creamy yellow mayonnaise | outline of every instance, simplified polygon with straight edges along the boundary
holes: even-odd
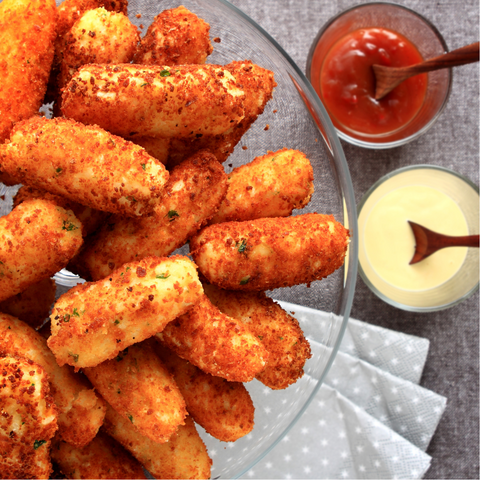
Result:
[[[467,247],[451,247],[440,250],[417,264],[408,265],[414,253],[415,241],[408,220],[413,221],[434,231],[449,235],[468,235],[468,228],[466,220],[457,203],[445,194],[434,188],[420,185],[412,185],[396,189],[382,196],[371,209],[367,216],[362,234],[362,240],[365,256],[371,267],[384,281],[398,288],[417,291],[431,289],[445,282],[458,271],[464,261],[467,251]]]

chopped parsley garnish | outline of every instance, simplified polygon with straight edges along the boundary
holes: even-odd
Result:
[[[133,416],[129,414],[127,416],[132,423],[133,423]]]
[[[142,163],[141,166],[144,171],[146,170],[146,164],[144,163]]]
[[[117,325],[121,322],[117,319],[115,319],[114,324]]]
[[[171,222],[172,221],[176,218],[174,217],[179,217],[180,215],[174,210],[170,210],[167,215],[168,215],[168,216]]]
[[[240,241],[242,242],[237,242],[236,245],[237,248],[239,253],[245,253],[247,248],[247,244],[245,240]]]
[[[76,354],[68,353],[69,356],[73,357],[75,363],[78,362],[79,356],[79,354]]]
[[[244,285],[248,283],[250,279],[250,276],[247,276],[243,278],[240,281],[240,285]]]
[[[65,230],[69,231],[73,231],[77,229],[78,229],[78,227],[72,223],[64,220],[63,223],[62,229]]]
[[[35,450],[37,449],[44,444],[48,442],[45,440],[35,440],[33,446]]]
[[[71,317],[70,314],[65,314],[63,317],[63,321],[66,323],[68,323],[69,322]]]
[[[170,71],[165,69],[161,71],[160,74],[161,77],[167,77],[171,75]]]
[[[57,167],[55,171],[57,171],[55,172],[59,174],[62,173],[62,169],[61,167]]]
[[[73,315],[79,317],[80,317],[80,313],[78,312],[77,308],[74,308],[73,311]]]
[[[162,274],[156,275],[156,279],[166,279],[171,275],[163,273]]]

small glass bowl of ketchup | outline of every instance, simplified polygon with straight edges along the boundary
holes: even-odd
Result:
[[[375,83],[372,65],[377,64],[395,67],[412,65],[447,52],[445,41],[435,27],[427,20],[408,8],[391,3],[375,2],[355,6],[341,13],[332,19],[321,29],[311,47],[307,60],[306,74],[327,110],[340,138],[354,145],[375,149],[390,148],[402,145],[419,137],[435,122],[446,104],[450,92],[452,77],[450,68],[409,78],[380,100],[374,99]]]

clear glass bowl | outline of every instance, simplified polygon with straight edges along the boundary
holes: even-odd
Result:
[[[419,14],[408,8],[393,3],[379,2],[373,2],[354,6],[338,14],[322,27],[311,46],[307,59],[306,75],[322,99],[322,94],[319,81],[323,60],[333,45],[340,39],[351,32],[362,28],[379,27],[388,29],[398,32],[415,45],[424,59],[432,58],[447,52],[448,48],[442,36],[433,24]],[[397,147],[413,141],[426,132],[434,123],[445,107],[449,97],[452,81],[452,69],[444,69],[428,73],[428,82],[426,95],[423,104],[418,112],[412,120],[402,127],[394,131],[376,135],[369,135],[364,133],[351,131],[332,117],[332,121],[340,138],[356,146],[374,149],[383,149]]]
[[[309,212],[330,213],[351,230],[351,237],[348,258],[344,268],[327,278],[310,286],[302,285],[289,289],[279,289],[269,293],[273,298],[285,301],[295,311],[293,304],[300,305],[297,309],[297,317],[309,340],[324,345],[307,363],[304,377],[285,391],[271,391],[255,380],[247,384],[256,408],[255,427],[249,435],[231,444],[217,441],[198,427],[213,461],[212,478],[235,478],[241,476],[274,447],[294,424],[313,398],[334,358],[346,326],[352,304],[356,279],[358,250],[356,205],[349,170],[336,132],[316,93],[304,75],[277,43],[260,27],[234,6],[223,0],[187,0],[182,2],[149,0],[129,0],[129,18],[137,25],[144,24],[144,32],[155,15],[166,9],[183,5],[211,24],[210,38],[220,37],[220,43],[212,42],[215,52],[207,59],[208,63],[224,64],[234,60],[248,59],[273,71],[278,85],[264,113],[249,130],[224,165],[226,170],[251,161],[257,156],[285,147],[302,150],[312,162],[315,180],[315,192],[308,207],[298,213]],[[11,211],[12,197],[18,188],[0,186],[0,215]],[[60,293],[80,280],[63,270],[55,276]],[[309,320],[310,308],[328,313],[318,318],[318,322]]]
[[[397,189],[414,185],[435,189],[451,198],[459,207],[465,218],[469,235],[479,234],[479,188],[468,179],[455,172],[445,168],[431,165],[416,165],[398,169],[379,179],[367,192],[362,199],[358,207],[359,267],[360,275],[369,288],[380,298],[391,305],[404,310],[418,312],[428,312],[441,310],[452,307],[466,299],[479,289],[479,248],[468,248],[463,263],[455,274],[444,282],[435,287],[423,290],[411,290],[400,288],[388,282],[372,267],[365,249],[364,232],[367,219],[372,209],[382,197]],[[441,232],[450,235],[455,235],[455,232]],[[423,207],[418,205],[419,210]]]

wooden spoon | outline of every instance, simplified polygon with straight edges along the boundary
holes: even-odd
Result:
[[[479,41],[470,45],[454,50],[450,52],[412,66],[395,68],[376,64],[372,66],[374,71],[375,79],[375,99],[381,99],[402,82],[409,77],[422,73],[472,63],[479,61]]]
[[[442,248],[458,246],[467,247],[480,247],[480,235],[460,236],[449,236],[437,233],[422,226],[414,222],[408,221],[413,231],[416,243],[414,256],[409,263],[411,265],[419,262]]]

